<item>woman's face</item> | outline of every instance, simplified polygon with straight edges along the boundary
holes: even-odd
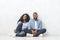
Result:
[[[23,18],[24,21],[27,17],[27,15],[24,15]]]

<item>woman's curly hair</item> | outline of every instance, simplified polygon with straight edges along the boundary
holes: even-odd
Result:
[[[30,17],[26,12],[25,15],[24,13],[18,21],[19,23],[21,21],[23,24],[23,16],[26,15],[27,16],[26,21],[27,22],[29,22],[30,18]]]

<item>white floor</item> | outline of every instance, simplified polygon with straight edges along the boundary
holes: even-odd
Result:
[[[0,35],[0,40],[60,40],[60,35],[49,35],[42,37],[16,37],[5,35]]]

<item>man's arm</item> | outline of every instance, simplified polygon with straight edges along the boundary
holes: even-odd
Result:
[[[37,29],[42,29],[42,21],[39,20],[39,28]]]

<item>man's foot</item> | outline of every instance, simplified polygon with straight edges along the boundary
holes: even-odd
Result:
[[[27,33],[28,38],[29,37],[32,37],[34,35],[32,34]]]
[[[33,33],[33,37],[38,37],[38,35],[34,34]]]
[[[34,35],[33,37],[39,37],[35,35]]]
[[[41,34],[39,35],[42,37],[45,35]]]

